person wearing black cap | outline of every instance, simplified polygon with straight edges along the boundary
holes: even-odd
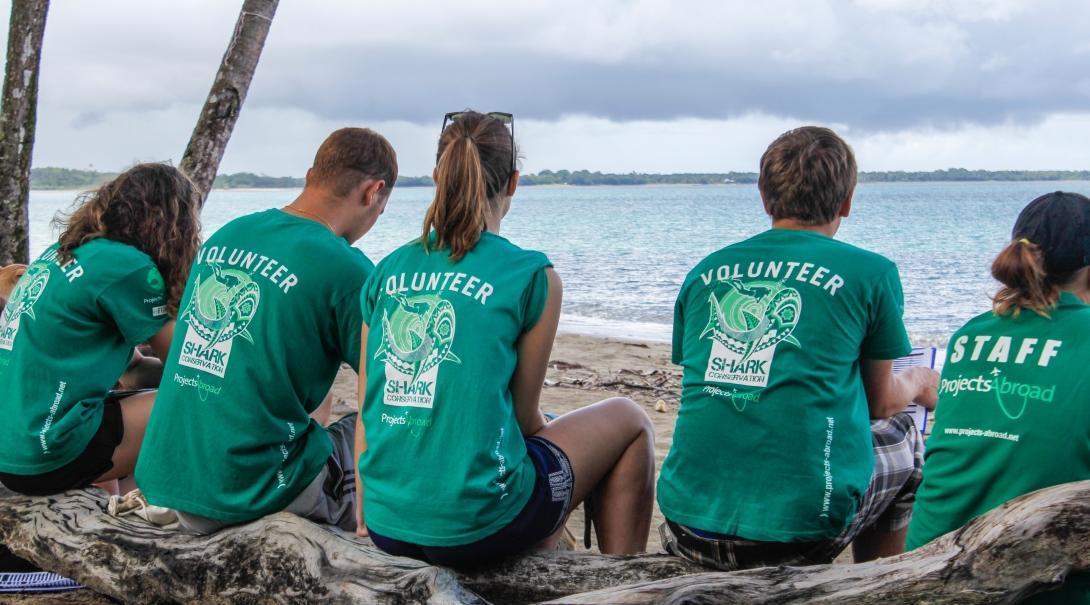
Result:
[[[908,535],[908,549],[916,548],[1019,495],[1062,483],[1090,479],[1090,376],[1085,370],[1090,354],[1090,222],[1090,199],[1076,193],[1054,192],[1035,199],[1018,216],[1010,242],[992,263],[992,274],[1003,286],[993,299],[993,309],[970,320],[951,338],[941,378],[935,425],[927,446],[923,482],[918,492]],[[1084,576],[1072,576],[1061,590],[1040,594],[1032,603],[1090,603],[1090,582]]]

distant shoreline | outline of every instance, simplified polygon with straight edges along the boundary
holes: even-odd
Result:
[[[751,172],[653,174],[655,173],[606,173],[585,171],[543,170],[537,174],[521,174],[520,186],[669,186],[692,185],[754,185],[757,181],[758,174]],[[1090,170],[983,171],[952,168],[944,170],[911,172],[897,171],[872,171],[859,173],[859,183],[968,182],[1033,182],[1090,181]],[[31,190],[82,191],[94,188],[114,177],[117,173],[50,167],[42,167],[31,170]],[[250,173],[234,173],[218,175],[213,186],[214,190],[263,191],[301,189],[305,179],[293,177],[275,177]],[[397,182],[397,187],[434,187],[431,177],[400,176]]]
[[[545,189],[558,188],[598,188],[621,187],[661,188],[678,187],[725,187],[740,186],[755,187],[757,183],[648,183],[626,184],[590,184],[582,185],[562,183],[538,184],[521,184],[525,186]],[[961,180],[891,181],[860,180],[858,184],[925,184],[948,183],[1008,183],[1031,182],[1090,182],[1090,177],[1080,179],[1004,179],[982,180]],[[214,187],[211,191],[246,192],[300,191],[303,186],[287,186],[285,187]],[[31,187],[30,191],[66,192],[76,194],[82,193],[97,186],[93,185],[86,187]],[[434,185],[398,184],[396,188],[433,188]]]

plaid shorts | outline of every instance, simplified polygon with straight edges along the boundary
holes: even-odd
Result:
[[[875,462],[871,482],[852,521],[840,535],[833,539],[807,543],[756,542],[739,539],[712,539],[699,536],[678,524],[668,521],[659,527],[663,547],[669,553],[686,558],[703,565],[727,571],[774,565],[803,565],[829,563],[866,529],[890,533],[902,529],[909,523],[917,489],[922,479],[923,440],[912,419],[907,413],[900,413],[890,418],[871,421],[871,428]]]

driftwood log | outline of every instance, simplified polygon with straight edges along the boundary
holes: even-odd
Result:
[[[668,556],[607,557],[585,553],[531,555],[481,572],[456,572],[382,554],[366,540],[282,513],[205,538],[160,530],[138,520],[112,518],[105,514],[105,496],[97,490],[78,491],[51,498],[26,498],[0,492],[0,538],[14,553],[124,602],[250,602],[521,603],[545,601],[564,603],[1015,603],[1031,594],[1059,586],[1070,572],[1090,570],[1090,481],[1059,486],[1021,497],[914,552],[866,564],[770,568],[715,574]]]

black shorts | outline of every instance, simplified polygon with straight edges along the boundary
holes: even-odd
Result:
[[[19,475],[0,473],[0,484],[17,493],[30,496],[45,496],[57,494],[70,490],[90,486],[113,467],[112,458],[115,450],[124,437],[124,426],[120,400],[138,393],[142,391],[113,391],[104,399],[102,420],[98,429],[85,449],[77,459],[55,470],[36,475]]]

